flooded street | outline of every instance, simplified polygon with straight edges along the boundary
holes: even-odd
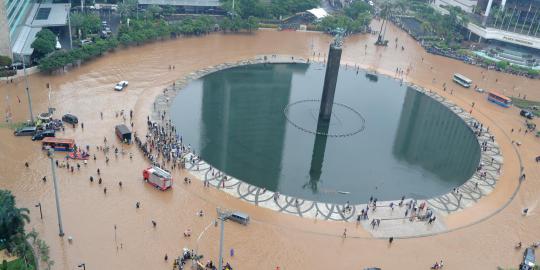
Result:
[[[212,225],[197,244],[197,237],[216,216],[216,207],[238,209],[250,214],[253,222],[246,227],[229,221],[225,227],[224,262],[230,262],[235,269],[323,269],[340,269],[378,266],[384,269],[428,269],[435,261],[444,260],[446,269],[494,269],[498,266],[517,267],[523,252],[513,248],[521,240],[524,246],[540,240],[538,199],[540,194],[540,170],[534,161],[540,150],[539,139],[516,131],[524,125],[517,108],[505,109],[487,102],[485,95],[459,87],[451,82],[452,74],[458,72],[472,79],[479,87],[496,90],[509,96],[526,95],[528,99],[540,100],[540,82],[482,69],[453,60],[425,53],[413,39],[395,27],[388,27],[389,48],[376,48],[373,44],[377,36],[352,36],[345,41],[342,63],[355,64],[393,76],[397,68],[413,68],[405,80],[433,89],[468,111],[473,100],[476,104],[471,114],[491,128],[504,155],[504,164],[501,177],[494,192],[466,210],[445,217],[448,228],[459,230],[425,238],[396,239],[390,248],[387,239],[374,239],[360,225],[305,219],[255,207],[214,189],[206,189],[198,180],[188,185],[183,183],[184,173],[176,170],[174,188],[163,193],[142,182],[142,172],[149,164],[134,145],[123,147],[132,157],[110,154],[110,162],[106,165],[104,152],[96,152],[96,145],[103,145],[104,136],[116,146],[121,147],[114,134],[114,126],[124,122],[121,117],[115,117],[116,112],[134,110],[134,128],[141,136],[146,133],[146,120],[155,97],[167,86],[187,74],[207,66],[249,58],[263,54],[278,54],[304,57],[322,61],[331,38],[320,33],[284,32],[261,30],[253,34],[214,34],[198,38],[185,38],[155,43],[117,51],[60,74],[50,75],[35,74],[29,77],[34,113],[46,111],[48,105],[46,83],[52,86],[51,106],[57,109],[56,118],[68,112],[77,115],[85,128],[66,126],[65,132],[57,132],[57,137],[74,138],[79,146],[89,145],[96,158],[72,173],[65,169],[57,168],[65,236],[59,238],[50,164],[39,142],[31,142],[28,137],[14,137],[9,128],[0,128],[0,188],[12,190],[19,206],[31,209],[31,222],[26,228],[35,228],[50,246],[55,269],[78,269],[77,265],[84,262],[88,270],[145,269],[172,269],[172,258],[179,255],[183,247],[195,249],[216,263],[218,253],[219,229]],[[1,84],[0,89],[4,99],[1,105],[4,118],[8,104],[16,123],[28,119],[24,80],[18,79],[12,84]],[[486,220],[481,220],[501,208],[512,195],[518,183],[521,159],[528,178],[510,204],[496,215]],[[127,89],[121,92],[113,91],[113,85],[121,80],[130,81]],[[98,167],[104,183],[90,182],[89,177],[97,178]],[[34,205],[39,202],[43,205],[43,221]],[[182,236],[186,228],[194,231],[190,239]],[[394,49],[395,37],[406,50]],[[529,207],[529,216],[521,217],[521,209]],[[341,235],[346,226],[349,238],[342,240]],[[55,159],[63,160],[65,154],[57,151]],[[450,86],[446,92],[441,89],[444,81]],[[511,144],[512,140],[523,143],[519,148]],[[229,248],[236,250],[233,258],[229,256]],[[206,214],[202,217],[195,215],[200,209]],[[463,228],[459,227],[478,221],[482,222]],[[141,209],[134,207],[137,201],[141,201]],[[73,237],[72,244],[67,241],[68,235]],[[25,168],[24,161],[29,161],[29,168]],[[158,222],[154,229],[151,220]],[[166,253],[170,261],[163,261]]]

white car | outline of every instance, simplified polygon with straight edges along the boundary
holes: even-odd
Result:
[[[115,85],[114,89],[117,91],[121,91],[126,87],[128,86],[128,81],[121,81]]]

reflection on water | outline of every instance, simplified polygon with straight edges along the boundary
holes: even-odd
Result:
[[[214,73],[191,83],[175,99],[172,108],[172,119],[185,139],[207,162],[230,175],[255,185],[286,194],[321,201],[344,202],[364,202],[372,195],[382,200],[399,198],[403,196],[427,197],[444,193],[461,184],[473,173],[479,159],[479,149],[474,136],[463,122],[445,107],[425,95],[402,86],[396,81],[383,77],[374,80],[362,72],[341,68],[334,102],[343,103],[360,112],[365,120],[365,130],[355,135],[343,137],[328,137],[305,132],[287,122],[283,110],[288,104],[302,100],[317,99],[321,96],[324,71],[319,64],[273,64],[238,67]],[[316,119],[318,104],[295,107],[293,116],[302,126],[325,133],[337,133],[341,130],[350,130],[353,126],[363,125],[356,116],[347,114],[345,110],[334,110],[330,123],[323,125]]]
[[[464,179],[470,176],[476,169],[470,164],[478,164],[480,157],[480,146],[475,140],[471,140],[472,131],[468,129],[463,121],[457,121],[453,119],[454,114],[440,103],[432,101],[430,97],[417,93],[413,89],[409,89],[406,94],[402,109],[399,125],[394,144],[394,154],[396,158],[412,165],[417,165],[443,178],[448,175],[453,175],[457,178]],[[445,155],[440,155],[440,151],[444,151]],[[433,159],[434,156],[441,156],[437,159]]]

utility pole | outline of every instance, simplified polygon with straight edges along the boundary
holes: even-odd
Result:
[[[59,236],[63,237],[64,233],[62,223],[60,205],[58,187],[56,175],[55,171],[54,156],[54,152],[53,148],[48,150],[48,155],[50,160],[52,172],[53,180],[55,195],[56,204],[58,221],[59,227]]]
[[[70,20],[71,14],[70,16],[71,10],[71,6],[69,3],[67,6],[66,4],[66,9],[69,9],[67,10],[68,12],[68,24],[69,36],[70,46],[70,50],[73,49],[72,39],[71,24]]]
[[[25,41],[23,45],[23,48],[21,52],[20,57],[22,58],[23,70],[25,81],[25,87],[29,105],[29,108],[30,120],[32,124],[34,123],[34,119],[33,115],[32,106],[31,96],[29,90],[28,76],[27,76],[25,56],[23,54],[24,49],[26,45],[27,39],[25,39]]]
[[[230,213],[226,211],[223,211],[219,208],[217,208],[218,218],[220,221],[220,237],[219,248],[219,252],[218,269],[223,269],[223,248],[224,230],[224,223],[226,220],[230,215]]]

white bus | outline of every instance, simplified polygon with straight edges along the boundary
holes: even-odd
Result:
[[[472,80],[458,73],[455,73],[453,77],[453,81],[457,83],[466,88],[468,88],[471,86],[472,82]]]

